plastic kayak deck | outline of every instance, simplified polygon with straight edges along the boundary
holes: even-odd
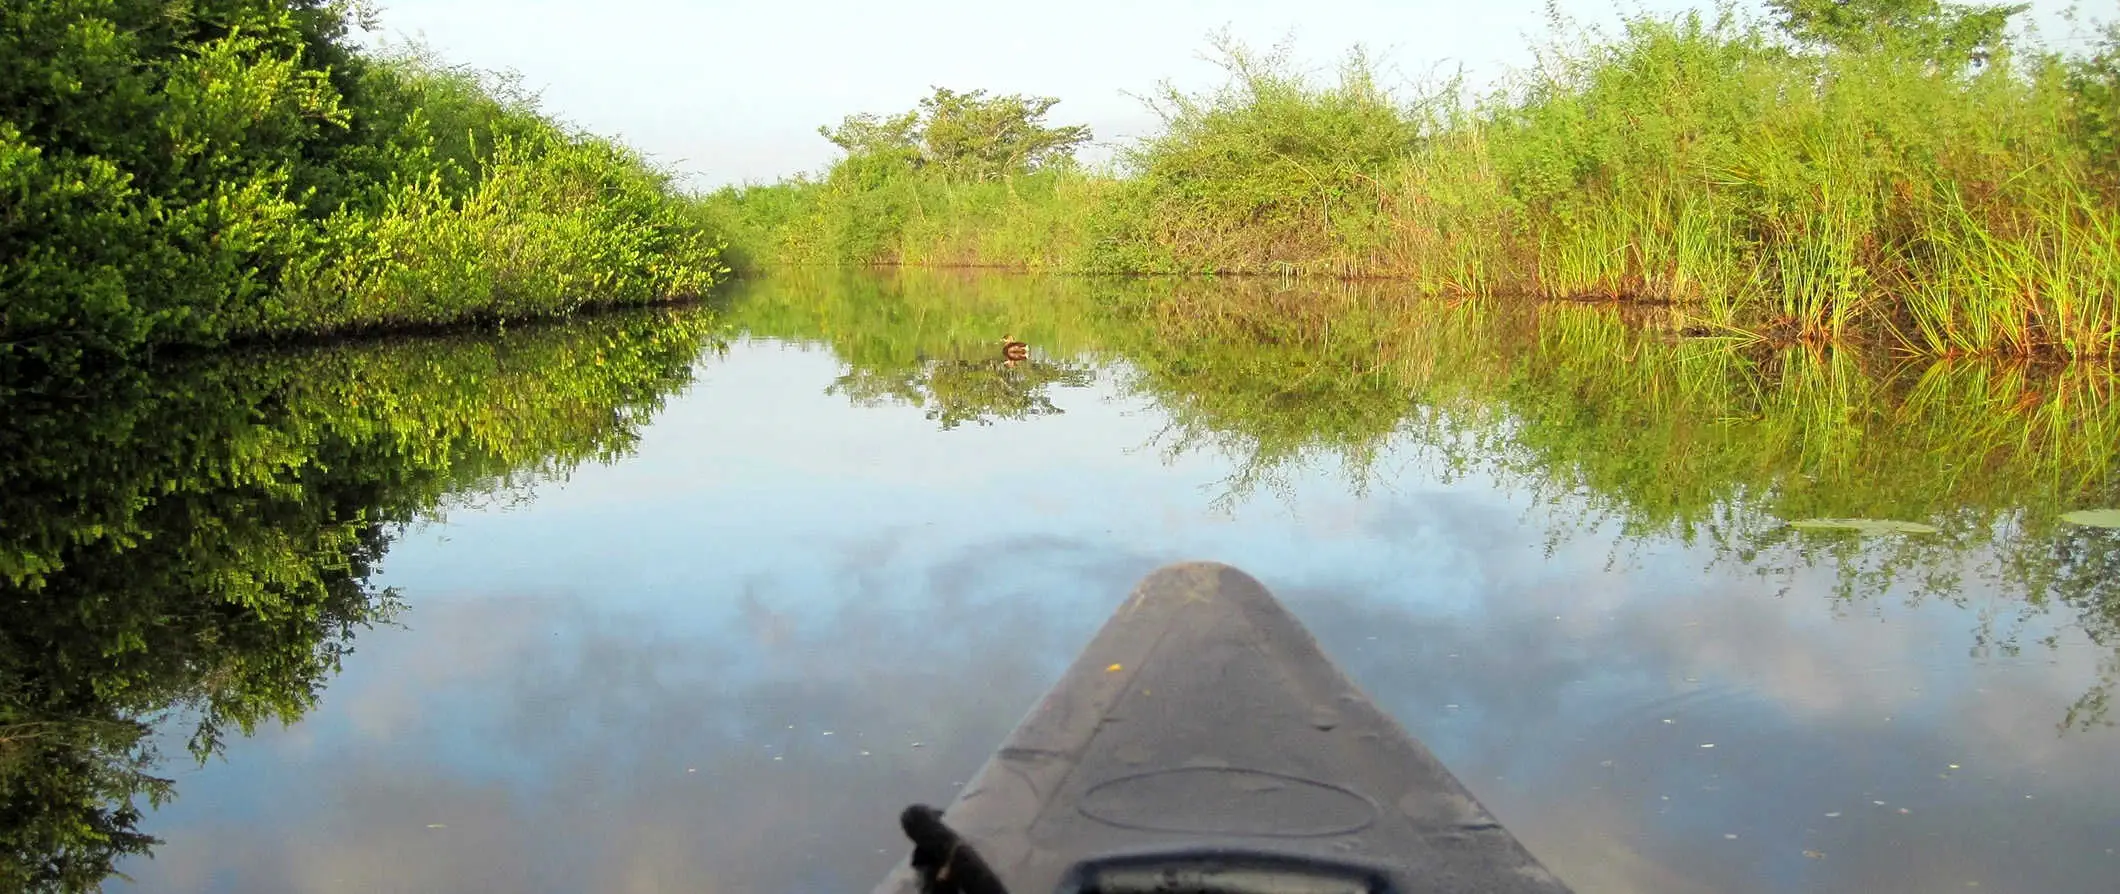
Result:
[[[1369,699],[1324,655],[1310,633],[1255,579],[1225,564],[1189,563],[1160,568],[1142,581],[1068,670],[943,813],[942,819],[1013,894],[1120,894],[1126,892],[1369,894],[1563,894],[1569,890],[1492,817],[1437,759]],[[903,861],[875,890],[879,894],[922,892],[921,874]],[[963,872],[940,888],[955,892]]]

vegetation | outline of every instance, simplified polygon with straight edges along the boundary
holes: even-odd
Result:
[[[755,281],[728,310],[750,332],[828,341],[849,369],[831,388],[853,402],[913,405],[942,428],[1062,413],[1101,361],[1169,413],[1168,450],[1220,449],[1237,461],[1232,500],[1324,460],[1364,487],[1396,451],[1487,475],[1574,509],[1552,536],[1595,525],[1702,544],[1747,568],[1832,563],[1851,602],[1907,581],[1925,598],[1953,598],[1979,576],[2030,610],[2065,611],[2120,664],[2120,537],[2057,521],[2065,511],[2120,505],[2120,379],[2087,359],[2120,350],[2120,26],[2087,54],[2051,54],[2006,38],[2016,8],[1901,0],[1776,0],[1767,21],[1722,15],[1631,19],[1618,37],[1570,34],[1523,80],[1484,94],[1395,95],[1359,54],[1325,85],[1295,72],[1286,54],[1222,45],[1232,79],[1220,91],[1156,93],[1166,127],[1104,172],[1074,162],[1088,130],[1046,123],[1054,99],[938,89],[910,112],[820,128],[847,156],[821,177],[684,201],[637,154],[548,120],[514,84],[413,56],[363,56],[346,39],[352,7],[333,0],[58,0],[12,6],[0,23],[0,831],[0,889],[83,890],[152,845],[140,807],[170,795],[149,731],[175,718],[203,758],[229,730],[300,718],[361,629],[389,619],[395,599],[369,583],[397,528],[450,502],[617,456],[713,336],[693,312],[624,313],[502,335],[171,358],[153,347],[541,315],[699,294],[724,274],[718,232],[738,265],[999,266],[1088,273],[1284,273],[1340,279],[1045,278],[979,282],[948,272],[814,272]],[[1786,523],[1810,517],[1893,518],[1935,526],[1934,536],[1880,540],[1797,532]],[[2102,721],[2112,685],[2088,693],[2065,724]],[[1965,354],[2064,354],[2069,364],[1969,361]],[[1002,359],[1003,332],[1035,346],[1027,363]],[[1879,341],[1897,351],[1820,350],[1823,341]],[[1983,644],[2014,649],[2009,631],[1982,629]]]
[[[95,890],[118,859],[148,850],[156,841],[140,828],[143,807],[172,795],[170,780],[156,775],[155,726],[189,726],[191,750],[202,759],[218,751],[224,732],[298,720],[313,704],[360,630],[389,618],[396,599],[369,583],[398,527],[472,494],[496,491],[625,453],[664,396],[684,386],[711,332],[698,314],[672,311],[599,316],[562,329],[537,329],[452,341],[419,340],[258,354],[233,353],[125,371],[79,382],[66,392],[5,397],[0,470],[0,890]]]
[[[698,293],[722,274],[715,245],[661,174],[627,149],[554,123],[512,84],[413,56],[379,59],[357,52],[347,38],[353,5],[343,0],[60,0],[11,6],[0,22],[0,304],[0,370],[11,380],[70,370],[89,355],[121,357],[155,344],[215,345],[232,339],[355,328],[558,314],[593,304],[637,303]]]
[[[1086,126],[1048,126],[1043,119],[1058,101],[1049,97],[987,96],[983,90],[962,93],[939,87],[912,111],[892,116],[850,115],[836,128],[819,127],[819,133],[847,153],[821,180],[803,179],[773,187],[722,190],[702,204],[704,215],[727,237],[735,264],[753,268],[791,261],[976,265],[986,259],[1024,264],[1055,234],[1072,241],[1080,234],[1049,232],[1072,223],[1068,218],[1039,219],[1023,212],[1036,207],[1066,208],[1054,200],[1083,185],[1072,154],[1092,136]],[[992,225],[1007,222],[1008,233],[997,233]],[[946,217],[932,213],[941,207],[952,210]]]
[[[1451,85],[1410,101],[1384,89],[1370,61],[1356,54],[1330,84],[1301,75],[1282,50],[1262,55],[1222,42],[1230,82],[1199,95],[1166,87],[1152,100],[1166,127],[1127,151],[1111,173],[1064,166],[971,178],[944,167],[881,163],[863,141],[821,179],[721,191],[707,202],[749,264],[987,265],[1089,273],[1280,273],[1405,278],[1430,295],[1671,301],[1701,325],[1740,330],[1775,343],[1868,341],[1934,357],[1973,354],[2113,356],[2120,339],[2120,28],[2089,53],[2054,53],[2005,36],[2021,6],[1971,6],[1923,0],[1776,0],[1764,22],[1725,9],[1712,16],[1631,17],[1617,36],[1563,30],[1524,77],[1484,94]],[[907,133],[923,120],[918,111],[889,121]]]

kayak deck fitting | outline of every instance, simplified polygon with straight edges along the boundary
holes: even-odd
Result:
[[[931,809],[910,807],[903,821],[919,847],[875,888],[876,894],[918,894],[926,889],[916,864],[947,867],[934,891],[990,894],[977,884],[983,866],[1012,894],[1120,894],[1124,892],[1367,894],[1565,894],[1569,890],[1492,817],[1438,760],[1373,703],[1323,654],[1313,637],[1256,579],[1226,564],[1187,563],[1160,568],[1144,579],[1059,680],[934,824]]]

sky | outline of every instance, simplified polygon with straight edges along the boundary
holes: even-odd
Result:
[[[772,180],[828,166],[837,151],[815,131],[853,112],[892,113],[910,108],[934,86],[1058,97],[1053,123],[1088,123],[1102,145],[1085,154],[1093,160],[1110,153],[1110,141],[1150,133],[1157,121],[1136,97],[1166,79],[1187,90],[1218,86],[1220,71],[1205,59],[1211,34],[1224,30],[1249,46],[1264,47],[1292,37],[1295,59],[1324,72],[1356,44],[1382,56],[1388,70],[1409,86],[1461,69],[1477,83],[1533,61],[1532,48],[1549,35],[1545,0],[1425,3],[1384,0],[1083,0],[1035,5],[947,0],[780,2],[684,2],[680,0],[377,0],[379,30],[362,38],[372,43],[419,41],[453,63],[519,72],[553,115],[641,149],[697,187]],[[1616,23],[1623,8],[1656,12],[1709,7],[1704,0],[1555,0],[1579,24]]]

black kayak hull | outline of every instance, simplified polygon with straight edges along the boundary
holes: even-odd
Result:
[[[1512,894],[1563,894],[1569,890],[1492,817],[1434,756],[1379,709],[1324,655],[1309,632],[1255,579],[1225,564],[1189,563],[1160,568],[1142,581],[1075,662],[946,810],[942,819],[982,855],[1012,894],[1107,890],[1160,890],[1142,879],[1220,878],[1213,890],[1290,890]],[[903,862],[875,889],[878,894],[918,894],[920,880]]]

